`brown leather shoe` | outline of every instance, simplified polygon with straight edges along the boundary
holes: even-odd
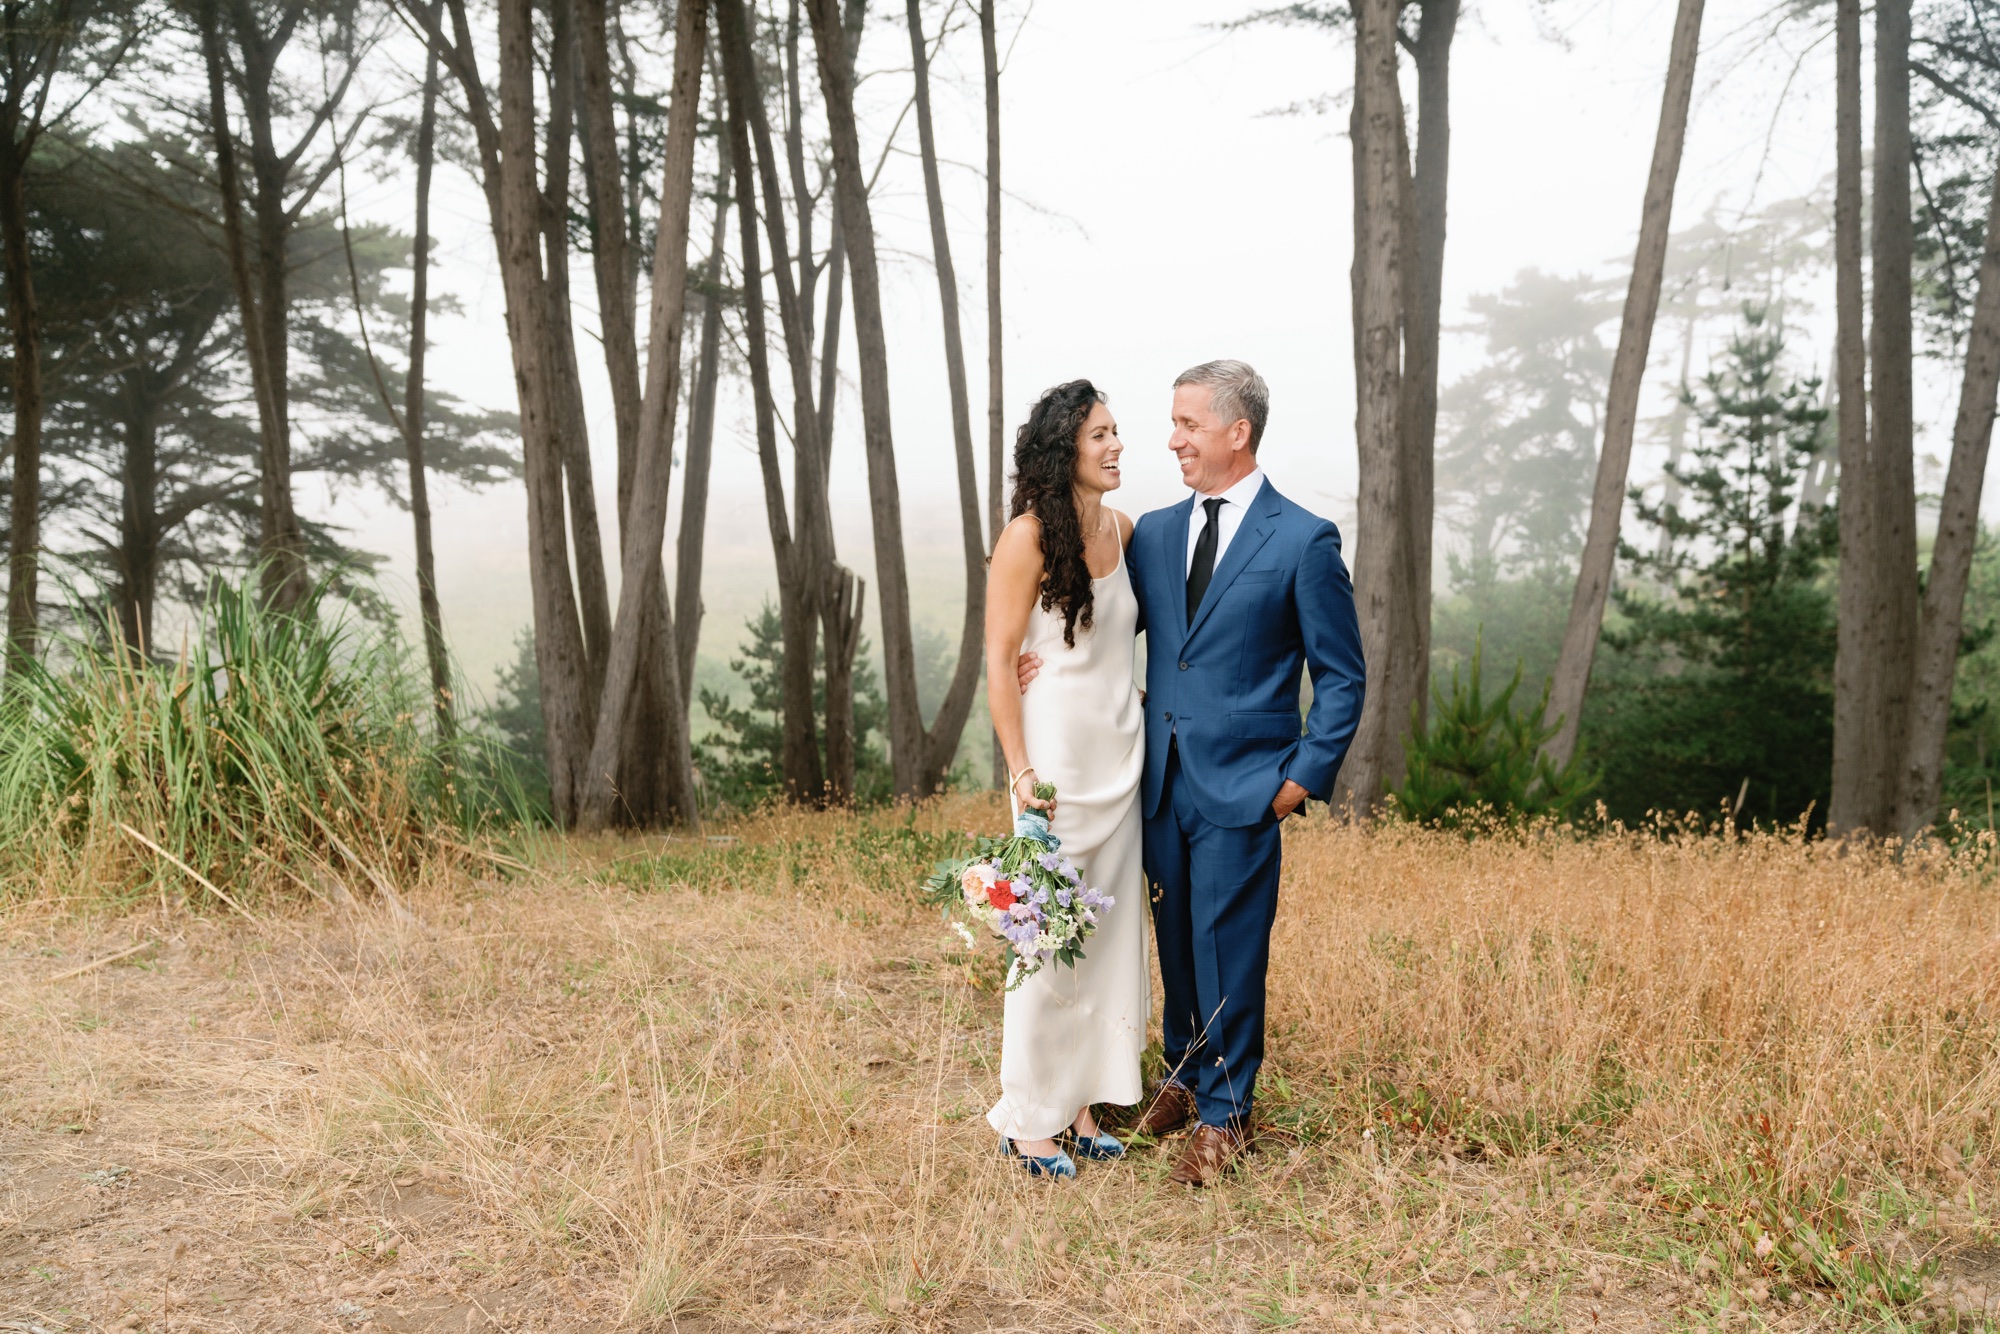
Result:
[[[1164,1082],[1158,1087],[1153,1098],[1132,1128],[1132,1133],[1154,1139],[1162,1138],[1179,1130],[1196,1119],[1197,1114],[1194,1096],[1186,1087],[1174,1082]]]
[[[1189,1141],[1186,1148],[1169,1174],[1174,1182],[1198,1188],[1213,1184],[1247,1148],[1244,1137],[1236,1130],[1201,1123]]]

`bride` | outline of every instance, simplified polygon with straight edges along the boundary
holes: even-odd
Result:
[[[1122,1157],[1121,1142],[1101,1132],[1091,1112],[1094,1103],[1133,1104],[1141,1098],[1140,1066],[1149,998],[1144,953],[1145,892],[1138,787],[1143,762],[1142,714],[1133,671],[1137,604],[1123,564],[1133,522],[1103,502],[1120,483],[1121,440],[1103,396],[1084,379],[1045,392],[1017,434],[1011,519],[996,544],[989,571],[986,614],[987,688],[993,726],[1007,762],[1012,806],[1047,809],[1063,849],[1090,885],[1115,899],[1074,968],[1050,963],[1005,996],[1000,1099],[987,1119],[1032,1176],[1074,1177],[1076,1160]],[[1044,661],[1031,694],[1018,686],[1017,658],[1030,651]],[[1054,801],[1035,799],[1037,781],[1055,785]]]

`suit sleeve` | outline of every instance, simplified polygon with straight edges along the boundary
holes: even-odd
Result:
[[[1295,595],[1307,666],[1312,680],[1313,696],[1305,724],[1305,734],[1290,760],[1285,777],[1300,784],[1316,800],[1330,800],[1336,779],[1357,728],[1364,694],[1365,667],[1351,580],[1341,555],[1339,531],[1330,523],[1322,523],[1309,540],[1298,570]]]

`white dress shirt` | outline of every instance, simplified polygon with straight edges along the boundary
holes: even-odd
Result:
[[[1261,468],[1255,468],[1218,497],[1224,501],[1217,514],[1217,527],[1214,569],[1220,569],[1225,552],[1265,479]],[[1188,537],[1186,549],[1187,570],[1191,574],[1197,542],[1208,517],[1202,500],[1219,498],[1215,495],[1198,494],[1190,513]]]

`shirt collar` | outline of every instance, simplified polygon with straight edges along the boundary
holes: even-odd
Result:
[[[1197,494],[1197,501],[1219,498],[1231,504],[1247,508],[1263,485],[1265,477],[1261,467],[1257,467],[1219,495]]]

